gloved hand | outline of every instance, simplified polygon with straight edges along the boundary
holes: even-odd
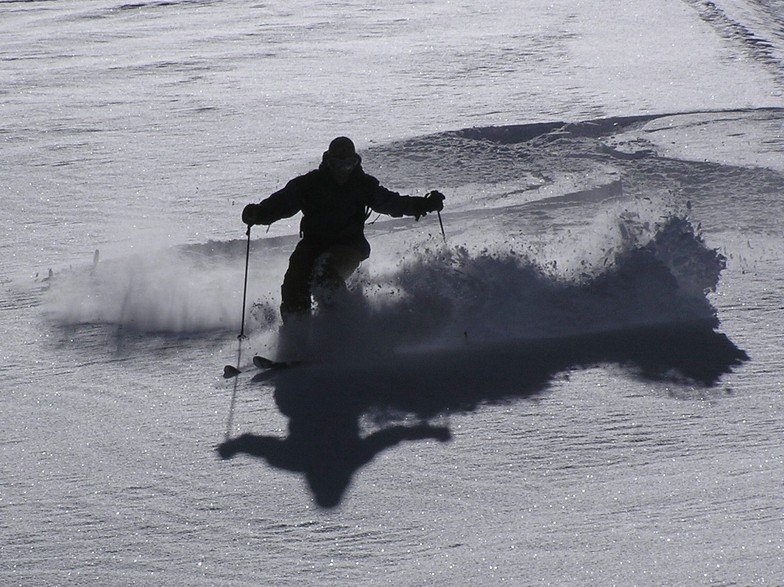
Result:
[[[242,219],[243,223],[250,225],[261,224],[259,204],[251,203],[246,206],[243,210],[242,215]]]
[[[441,211],[444,207],[445,196],[441,193],[439,191],[433,190],[419,200],[417,212],[415,215],[416,220],[424,216],[429,212]]]
[[[441,211],[444,207],[444,203],[445,197],[442,193],[436,190],[434,190],[425,195],[425,199],[427,203],[427,207],[429,212]]]

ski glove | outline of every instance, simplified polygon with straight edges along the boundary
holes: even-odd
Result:
[[[419,200],[415,216],[416,220],[424,216],[429,212],[437,212],[443,210],[445,197],[443,194],[438,191],[434,190]]]
[[[251,203],[246,206],[243,210],[242,215],[242,219],[243,223],[250,225],[263,224],[260,212],[260,204]]]

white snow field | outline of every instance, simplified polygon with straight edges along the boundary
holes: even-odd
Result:
[[[784,451],[782,447],[784,232],[784,6],[773,0],[422,1],[328,2],[0,0],[0,285],[0,410],[0,584],[20,586],[459,585],[784,585]],[[436,188],[446,194],[443,239],[437,218],[370,218],[366,232],[374,252],[350,281],[350,296],[331,312],[318,311],[298,367],[262,372],[251,365],[253,353],[281,358],[279,285],[298,236],[298,217],[251,230],[245,339],[240,339],[246,239],[239,213],[318,163],[329,141],[340,134],[356,140],[366,170],[391,189],[416,196]],[[233,380],[221,377],[225,364],[245,371]]]

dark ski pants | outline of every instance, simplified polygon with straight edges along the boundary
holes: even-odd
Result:
[[[328,305],[340,291],[345,289],[345,281],[357,268],[367,255],[353,247],[345,245],[317,246],[303,239],[298,244],[291,256],[281,289],[282,298],[281,313],[284,320],[293,315],[308,316],[311,311],[311,295],[319,302]]]

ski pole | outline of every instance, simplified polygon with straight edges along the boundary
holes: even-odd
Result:
[[[444,227],[440,211],[437,210],[437,214],[443,239],[446,244],[447,242]]]
[[[238,338],[245,338],[244,331],[245,322],[246,304],[247,287],[248,275],[249,257],[251,237],[251,226],[249,223],[247,233],[246,257],[245,262],[244,283],[243,290],[242,313],[241,330]]]
[[[228,364],[224,366],[224,378],[228,378],[233,377],[241,373],[239,368],[241,360],[242,344],[242,340],[246,337],[244,332],[246,309],[247,288],[250,246],[251,236],[251,225],[248,225],[244,278],[243,292],[242,309],[241,330],[238,336],[239,343],[238,348],[237,363],[236,367]]]

